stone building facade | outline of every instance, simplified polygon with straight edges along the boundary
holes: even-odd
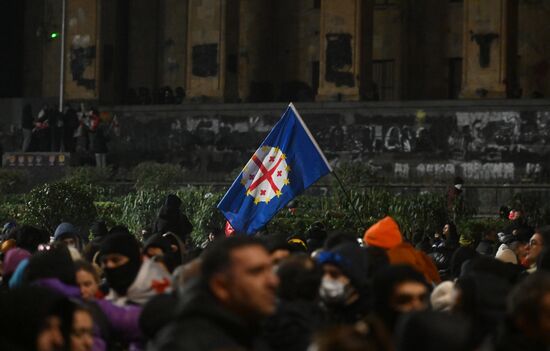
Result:
[[[64,93],[67,100],[90,100],[105,104],[129,103],[129,93],[142,91],[150,94],[152,103],[158,100],[157,93],[163,86],[184,88],[186,101],[197,102],[354,101],[383,100],[421,100],[548,97],[550,93],[550,33],[547,19],[550,14],[550,1],[539,0],[202,0],[67,0]],[[48,34],[61,31],[61,0],[20,0],[25,2],[23,17],[24,45],[21,95],[25,97],[56,97],[59,89],[60,37],[52,39]]]

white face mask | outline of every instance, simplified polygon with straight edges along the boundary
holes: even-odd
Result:
[[[348,293],[345,284],[339,281],[324,277],[322,280],[320,288],[320,297],[324,302],[329,303],[343,303],[346,301]]]
[[[455,184],[455,188],[459,190],[462,188],[462,184]]]

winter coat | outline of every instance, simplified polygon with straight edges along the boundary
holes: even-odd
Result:
[[[126,343],[134,344],[133,349],[136,349],[136,344],[140,344],[143,338],[141,330],[138,323],[142,308],[136,305],[126,306],[116,306],[111,302],[104,300],[95,300],[86,304],[92,312],[96,326],[101,325],[101,331],[96,329],[94,335],[94,351],[106,350],[109,337],[112,333],[116,334],[118,339]],[[78,287],[65,284],[56,278],[37,279],[33,284],[55,292],[61,295],[75,300],[82,301],[80,290]]]
[[[125,296],[119,296],[112,288],[105,299],[111,301],[116,305],[123,306],[130,304],[144,305],[149,299],[158,294],[171,292],[172,283],[170,274],[156,262],[147,258],[143,262],[133,283],[129,287]]]
[[[167,232],[171,232],[177,235],[177,236],[182,242],[186,242],[186,240],[193,229],[193,227],[189,220],[180,210],[180,205],[174,205],[167,204],[163,205],[155,222],[153,225],[152,232],[163,234]]]
[[[481,240],[476,249],[476,251],[480,254],[487,256],[491,256],[491,257],[495,255],[495,244],[493,241],[487,240]]]
[[[178,318],[159,333],[149,350],[158,351],[171,351],[178,350],[193,351],[250,350],[260,351],[268,349],[259,337],[259,323],[250,324],[224,307],[215,299],[213,295],[204,288],[198,286],[193,291],[189,291],[187,298],[178,314]]]
[[[297,301],[280,301],[276,314],[268,319],[264,326],[264,338],[272,350],[301,351],[306,351],[311,341],[312,334],[323,326],[323,314],[321,309],[315,301],[295,300]]]
[[[438,284],[441,280],[437,268],[432,260],[423,252],[415,249],[411,244],[405,242],[387,251],[389,260],[391,265],[403,264],[410,265],[418,271],[424,274],[427,282],[431,284]]]
[[[447,241],[443,241],[439,243],[432,246],[432,251],[429,256],[435,264],[443,281],[450,277],[450,272],[451,260],[454,252],[455,252],[458,245],[455,243]]]

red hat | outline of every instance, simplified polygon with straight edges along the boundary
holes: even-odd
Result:
[[[364,240],[367,245],[371,246],[380,247],[385,249],[389,249],[398,245],[402,242],[402,236],[398,225],[393,218],[387,216],[376,223],[367,230],[364,235]]]

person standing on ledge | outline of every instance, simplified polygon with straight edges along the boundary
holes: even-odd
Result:
[[[457,213],[461,213],[464,208],[464,204],[463,187],[464,181],[460,176],[455,177],[453,182],[453,186],[449,187],[447,193],[447,209],[449,218],[456,222]]]

